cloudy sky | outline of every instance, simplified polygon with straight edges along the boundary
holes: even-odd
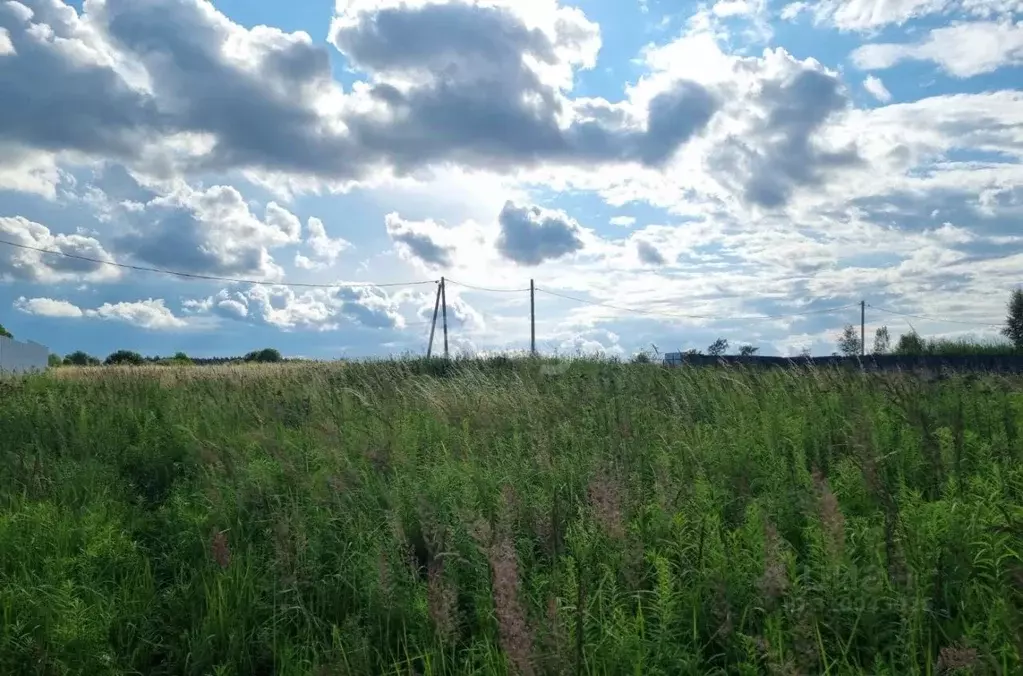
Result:
[[[842,325],[859,322],[859,300],[868,302],[868,331],[883,323],[896,335],[913,327],[925,335],[994,335],[1011,289],[1023,280],[1023,93],[1023,0],[721,0],[704,3],[652,0],[188,0],[0,0],[0,241],[0,321],[18,337],[35,340],[62,354],[79,348],[101,355],[123,347],[151,354],[231,355],[270,345],[287,354],[325,358],[425,351],[437,279],[446,275],[451,349],[486,351],[529,347],[529,279],[536,280],[537,345],[542,351],[631,353],[654,344],[663,351],[705,346],[718,337],[758,346],[764,354],[830,353]]]

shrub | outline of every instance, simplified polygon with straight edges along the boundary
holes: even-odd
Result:
[[[107,357],[103,364],[108,365],[141,365],[145,361],[139,353],[127,350],[118,350]]]
[[[79,350],[69,354],[64,357],[63,361],[63,365],[88,366],[100,365],[100,360],[99,359]]]
[[[266,349],[250,352],[244,356],[244,361],[248,362],[267,363],[272,363],[281,362],[283,359],[279,351],[273,348],[264,348]]]

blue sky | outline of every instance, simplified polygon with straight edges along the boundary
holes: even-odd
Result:
[[[290,355],[327,358],[425,352],[437,278],[447,276],[451,349],[475,353],[528,348],[530,279],[536,280],[537,344],[545,352],[630,354],[655,344],[662,351],[707,347],[716,337],[756,345],[763,354],[831,353],[842,325],[859,322],[859,300],[868,302],[868,331],[886,323],[894,334],[994,336],[1023,265],[1023,93],[1023,3],[1015,0],[824,0],[814,3],[725,0],[701,3],[618,0],[307,0],[299,2],[171,0],[0,0],[0,241],[0,321],[19,338],[35,340],[61,354],[80,349],[102,356],[122,347],[152,354],[232,355],[271,345]],[[224,279],[186,278],[109,265],[114,263]]]

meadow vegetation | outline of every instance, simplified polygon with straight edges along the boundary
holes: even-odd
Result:
[[[5,674],[817,674],[1021,673],[1023,645],[1023,379],[969,374],[926,380],[907,374],[822,369],[662,368],[654,364],[497,359],[486,361],[399,361],[333,364],[254,364],[225,367],[151,366],[68,367],[0,384],[0,673]]]

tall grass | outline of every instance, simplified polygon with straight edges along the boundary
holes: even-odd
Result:
[[[824,370],[663,369],[652,365],[492,360],[195,368],[62,369],[52,374],[0,383],[0,674],[846,674],[1020,673],[1023,644],[1023,437],[1023,380],[962,375],[938,381]]]

